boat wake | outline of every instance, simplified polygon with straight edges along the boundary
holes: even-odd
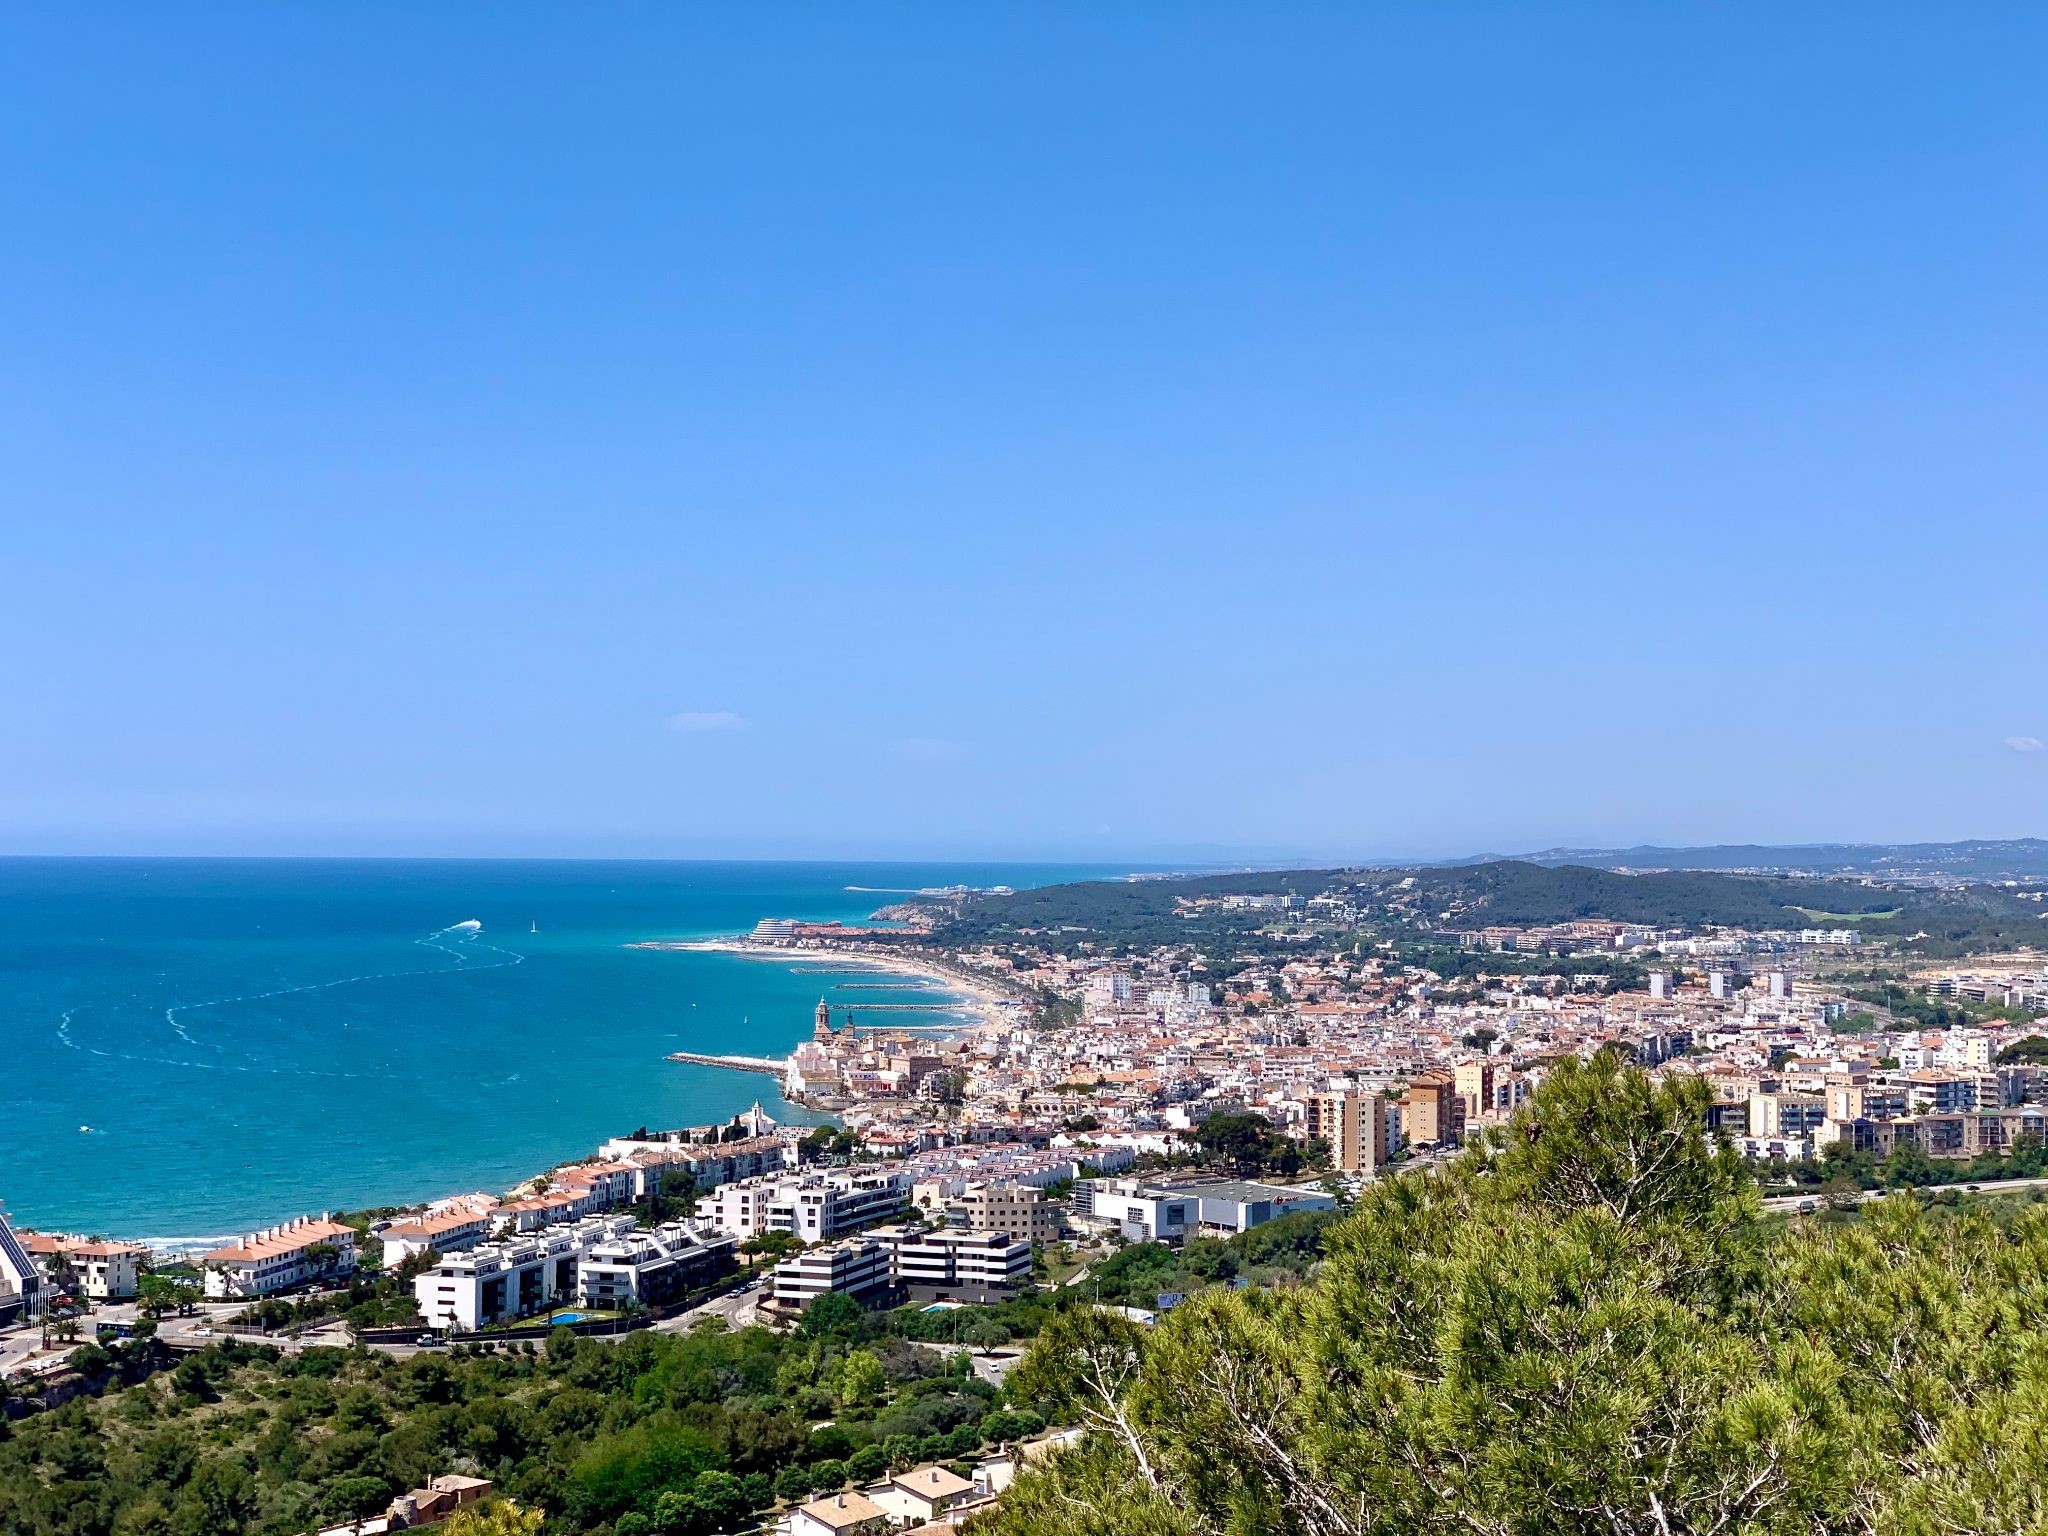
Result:
[[[183,1016],[238,1004],[313,993],[380,980],[502,969],[523,963],[527,956],[483,941],[481,922],[472,918],[413,940],[414,944],[450,956],[455,964],[369,973],[227,997],[169,1005],[163,1012],[164,1023],[188,1046],[212,1051],[219,1060],[189,1060],[112,1050],[77,1041],[72,1026],[77,1015],[95,1004],[64,1010],[55,1033],[67,1048],[107,1058],[145,1064],[212,1070],[340,1078],[391,1077],[399,1074],[354,1072],[228,1060],[228,1045],[195,1037],[187,1027]],[[472,959],[476,950],[499,956],[496,960]]]

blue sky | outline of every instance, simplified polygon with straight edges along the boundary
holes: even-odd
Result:
[[[0,851],[1180,857],[1430,855],[1592,843],[2048,834],[2043,570],[2048,410],[2048,16],[2033,6],[269,6],[10,8],[0,60]]]

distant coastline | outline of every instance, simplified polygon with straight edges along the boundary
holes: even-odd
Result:
[[[1015,993],[988,981],[965,974],[927,956],[909,953],[881,955],[867,950],[839,946],[799,947],[764,942],[735,935],[691,940],[645,940],[627,946],[637,949],[718,953],[784,963],[815,961],[840,967],[929,980],[965,1000],[948,1006],[980,1015],[983,1026],[1001,1022],[1000,1004],[1014,999]],[[977,1026],[963,1026],[963,1033]]]

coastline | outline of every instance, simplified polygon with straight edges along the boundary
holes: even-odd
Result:
[[[934,1013],[954,1009],[975,1017],[962,1019],[957,1034],[969,1034],[999,1021],[998,1003],[1009,996],[996,987],[958,975],[924,957],[886,957],[865,952],[823,948],[791,949],[732,937],[695,940],[640,940],[625,945],[629,949],[723,953],[787,963],[811,960],[839,969],[856,970],[930,981],[946,995],[934,998]],[[235,1239],[235,1233],[208,1235],[164,1235],[125,1239],[149,1248],[161,1260],[181,1261]],[[432,1200],[390,1202],[370,1200],[348,1208],[404,1211],[425,1208]],[[707,1059],[697,1063],[716,1070],[747,1071],[754,1069]],[[784,1098],[783,1103],[791,1110],[815,1114],[820,1112],[807,1104]],[[548,1169],[529,1175],[503,1194],[512,1194]],[[787,1055],[775,1059],[787,1063]]]
[[[979,1016],[979,1024],[962,1024],[961,1034],[1002,1023],[1002,1005],[1018,1000],[993,983],[963,975],[927,957],[911,955],[881,955],[866,950],[837,947],[789,947],[735,936],[705,939],[640,941],[628,947],[654,950],[720,953],[789,964],[810,960],[826,963],[835,968],[857,969],[928,980],[956,997],[947,999],[944,1007]]]
[[[654,1064],[677,1048],[785,1057],[807,1041],[821,988],[838,1004],[901,1002],[960,1007],[960,1012],[855,1011],[859,1024],[934,1024],[967,1039],[990,995],[950,970],[950,952],[861,930],[882,891],[1029,883],[1101,873],[1091,868],[644,861],[115,860],[30,862],[0,894],[0,955],[17,990],[16,1072],[22,1084],[0,1129],[0,1200],[12,1221],[46,1231],[144,1235],[160,1250],[260,1228],[309,1211],[414,1205],[459,1190],[501,1190],[636,1125],[689,1126],[726,1118],[758,1097],[771,1115],[801,1124],[815,1118],[758,1077]],[[635,953],[636,941],[739,939],[766,911],[849,925],[847,950],[736,951],[780,966],[731,965],[713,955]],[[527,963],[499,969],[443,961],[426,941],[467,920]],[[846,976],[803,976],[812,967],[844,968]]]

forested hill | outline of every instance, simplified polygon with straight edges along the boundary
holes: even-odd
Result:
[[[1469,866],[1268,871],[1117,882],[1086,882],[968,898],[941,931],[948,943],[1024,938],[1065,950],[1081,944],[1147,946],[1254,934],[1290,917],[1267,908],[1231,908],[1218,898],[1296,894],[1305,902],[1293,916],[1331,915],[1333,908],[1305,906],[1316,897],[1330,896],[1363,927],[1377,929],[1545,925],[1577,919],[1602,918],[1657,927],[1787,929],[1852,922],[1869,936],[1910,940],[1923,950],[2026,942],[2041,937],[2041,910],[1989,885],[1942,892],[1849,880],[1679,870],[1641,873],[1501,860]]]
[[[1734,875],[1689,871],[1630,874],[1579,866],[1546,866],[1516,861],[1503,861],[1462,868],[1412,871],[1421,900],[1462,906],[1466,915],[1487,924],[1528,925],[1595,917],[1654,926],[1728,926],[1758,929],[1813,926],[1813,912],[1856,916],[1896,911],[1906,900],[1900,891],[1855,882]]]

